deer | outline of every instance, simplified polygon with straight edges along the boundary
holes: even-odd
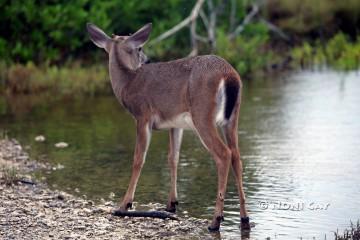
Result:
[[[148,41],[153,26],[149,22],[133,34],[125,36],[113,34],[110,38],[103,30],[91,23],[87,23],[87,29],[90,39],[96,46],[105,50],[109,58],[109,72],[112,89],[118,101],[133,117],[136,123],[136,141],[130,181],[126,192],[120,204],[119,211],[126,211],[132,207],[136,188],[150,142],[152,130],[169,130],[168,164],[170,169],[171,186],[165,211],[175,213],[178,204],[177,187],[177,167],[184,130],[192,130],[199,138],[202,144],[208,151],[215,161],[217,172],[217,192],[214,215],[208,229],[212,231],[218,231],[223,220],[224,202],[229,172],[231,165],[235,178],[239,197],[241,229],[250,229],[249,219],[245,204],[245,197],[242,178],[243,168],[238,145],[238,122],[241,100],[242,84],[239,74],[227,61],[215,55],[206,55],[184,58],[166,62],[148,63],[148,58],[143,51],[144,44]],[[220,136],[218,129],[222,130],[224,139]]]

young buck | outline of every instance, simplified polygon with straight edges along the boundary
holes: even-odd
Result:
[[[171,187],[167,205],[167,211],[175,212],[177,203],[177,167],[181,142],[184,128],[193,130],[198,136],[205,147],[213,157],[217,166],[218,184],[215,212],[209,229],[215,231],[219,230],[223,215],[224,201],[229,169],[231,164],[236,180],[240,203],[241,227],[250,228],[249,220],[246,210],[242,179],[242,165],[238,145],[238,137],[237,133],[242,84],[238,74],[231,65],[221,58],[213,55],[191,57],[168,62],[146,64],[147,58],[143,52],[142,47],[148,39],[152,26],[150,22],[135,33],[129,36],[122,36],[112,35],[111,38],[95,25],[88,23],[87,28],[91,40],[99,47],[105,49],[109,56],[109,70],[112,88],[118,100],[132,115],[136,121],[136,143],[130,183],[120,206],[120,210],[125,211],[132,206],[136,187],[149,145],[152,130],[169,129],[170,138],[168,160],[171,172]],[[226,145],[221,139],[217,130],[217,126],[223,129]]]

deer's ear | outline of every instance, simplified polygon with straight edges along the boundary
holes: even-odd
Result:
[[[87,30],[89,34],[90,38],[94,44],[101,48],[104,48],[107,52],[108,50],[108,44],[111,40],[102,30],[95,25],[91,23],[87,23]]]
[[[135,33],[128,38],[127,39],[126,41],[131,44],[134,48],[142,47],[145,44],[149,37],[150,33],[152,29],[152,24],[150,23],[148,23],[140,29]]]

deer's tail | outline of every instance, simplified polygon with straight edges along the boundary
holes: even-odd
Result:
[[[241,83],[239,80],[239,78],[231,76],[225,82],[225,93],[226,97],[225,108],[224,115],[225,113],[225,119],[229,120],[233,112],[234,108],[239,100],[240,96],[239,96],[241,88]]]

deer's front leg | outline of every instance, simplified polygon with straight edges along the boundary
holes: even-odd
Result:
[[[132,207],[132,201],[133,201],[137,183],[143,166],[150,141],[151,135],[151,129],[148,122],[142,121],[137,121],[137,128],[136,143],[134,157],[133,162],[131,179],[126,193],[120,206],[120,210],[126,210]]]
[[[176,212],[177,198],[177,168],[179,157],[180,150],[182,139],[183,133],[183,129],[170,129],[168,162],[170,170],[171,176],[171,187],[169,195],[168,203],[167,204],[166,211],[172,212]]]

